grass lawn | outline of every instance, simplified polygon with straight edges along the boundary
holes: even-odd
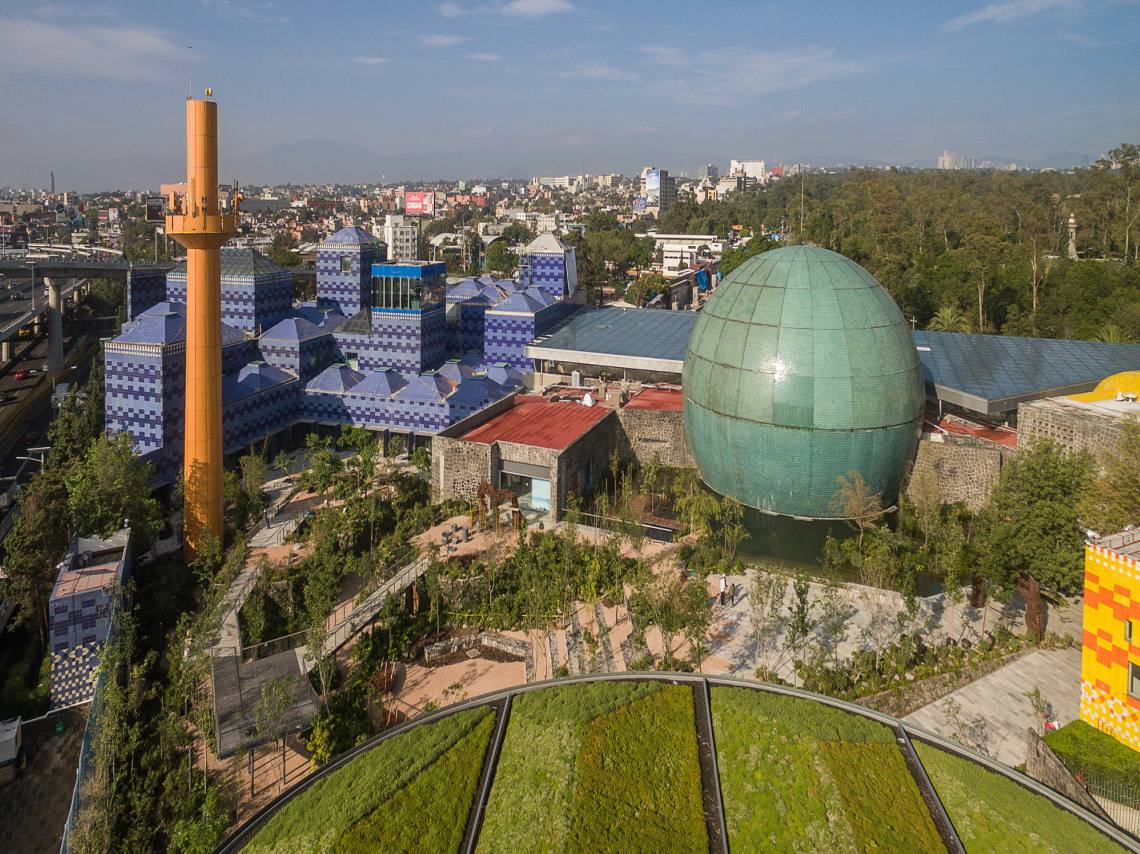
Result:
[[[428,725],[417,727],[379,745],[313,785],[274,815],[244,850],[248,852],[327,852],[337,850],[389,850],[439,852],[456,849],[462,836],[485,751],[494,723],[494,709],[483,707],[464,711]],[[412,793],[427,800],[408,800]]]
[[[1125,850],[1073,815],[1057,807],[1047,799],[1024,788],[1013,781],[967,760],[916,741],[915,748],[968,854],[1069,854],[1073,852],[1121,852]]]
[[[737,688],[712,688],[712,715],[729,841],[733,850],[814,852],[819,851],[945,851],[945,847],[890,729],[876,722],[809,701]]]
[[[1104,782],[1121,784],[1140,792],[1140,754],[1112,737],[1081,720],[1074,720],[1065,726],[1046,735],[1044,739],[1071,772]]]
[[[657,683],[604,683],[559,687],[523,694],[515,699],[479,841],[479,850],[492,852],[597,851],[707,851],[707,846],[691,688]]]

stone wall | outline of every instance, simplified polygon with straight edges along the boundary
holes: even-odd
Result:
[[[695,464],[684,430],[683,413],[679,411],[635,409],[620,409],[617,414],[626,439],[623,452],[635,459],[640,467],[650,463],[656,457],[662,466],[679,468],[694,468]]]
[[[1019,446],[1043,439],[1049,439],[1068,451],[1087,450],[1100,460],[1115,449],[1122,433],[1121,419],[1085,408],[1063,399],[1054,398],[1023,403],[1018,406],[1018,436]]]
[[[919,442],[913,473],[908,486],[908,494],[916,480],[915,475],[925,469],[932,469],[938,478],[942,504],[961,502],[975,512],[981,509],[987,502],[999,479],[1004,457],[1008,452],[992,446],[951,442],[938,442],[925,439]]]
[[[432,454],[433,484],[439,491],[438,500],[457,498],[473,501],[482,482],[491,480],[492,464],[492,446],[437,435],[432,438]]]
[[[1025,765],[1025,771],[1027,775],[1066,797],[1105,820],[1112,821],[1109,816],[1083,785],[1076,780],[1073,775],[1042,738],[1032,729],[1027,728],[1026,733],[1027,755]]]
[[[558,469],[557,484],[552,483],[552,496],[557,496],[557,508],[560,515],[564,511],[571,496],[582,496],[597,485],[608,469],[610,457],[617,446],[621,429],[617,416],[613,411],[570,445],[559,457],[557,463]]]

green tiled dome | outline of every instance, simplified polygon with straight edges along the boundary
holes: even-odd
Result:
[[[683,370],[685,428],[701,475],[710,488],[766,512],[812,518],[836,517],[832,504],[837,478],[855,470],[889,502],[895,498],[905,466],[915,451],[924,403],[921,367],[909,328],[889,293],[859,265],[836,253],[816,247],[799,246],[776,249],[751,258],[727,276],[705,305],[690,337]]]

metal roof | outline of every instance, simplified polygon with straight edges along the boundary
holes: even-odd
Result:
[[[540,336],[524,347],[524,353],[528,358],[546,359],[637,370],[650,370],[680,373],[689,336],[698,317],[696,313],[650,309],[606,307],[582,307],[546,335]]]
[[[277,264],[253,248],[223,247],[221,251],[221,275],[225,277],[242,277],[286,273],[292,273],[288,269]],[[184,261],[169,271],[169,276],[186,278],[186,262]]]
[[[913,335],[923,367],[923,375],[927,386],[938,398],[977,412],[993,414],[1016,408],[1018,403],[1044,397],[1062,395],[1092,390],[1101,379],[1118,372],[1140,368],[1140,344],[1111,344],[1077,340],[1030,338],[1012,336],[915,331]]]

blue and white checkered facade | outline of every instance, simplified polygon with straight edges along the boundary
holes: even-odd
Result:
[[[430,435],[482,409],[517,388],[522,374],[496,367],[498,382],[488,379],[485,366],[506,364],[524,374],[533,368],[521,349],[577,308],[563,297],[566,267],[532,254],[526,271],[533,288],[525,298],[518,282],[470,281],[442,300],[437,290],[419,309],[396,309],[371,306],[373,274],[442,280],[442,265],[381,265],[385,247],[361,229],[347,228],[325,240],[318,249],[317,304],[290,306],[286,286],[289,274],[255,253],[227,256],[230,279],[223,278],[223,431],[227,455],[297,423],[351,424],[368,428]],[[158,482],[173,483],[181,469],[185,385],[184,318],[185,272],[172,271],[161,291],[153,279],[139,275],[132,295],[134,315],[119,337],[105,344],[106,392],[105,425],[109,432],[128,431],[139,451],[156,464]],[[326,382],[327,371],[345,362],[352,366]],[[462,369],[446,359],[466,353]]]

